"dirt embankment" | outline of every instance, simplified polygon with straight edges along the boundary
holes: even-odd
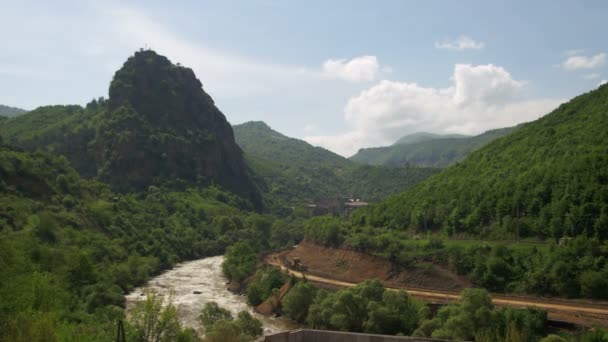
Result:
[[[469,282],[446,269],[436,265],[422,268],[410,267],[404,268],[385,259],[345,249],[331,249],[305,241],[293,249],[275,252],[265,256],[266,262],[280,267],[297,278],[306,278],[318,285],[337,288],[351,287],[367,279],[380,279],[387,288],[398,290],[403,289],[408,291],[410,295],[434,303],[449,303],[459,299],[459,293],[463,288],[472,286]],[[590,327],[595,326],[608,327],[608,302],[584,300],[568,300],[556,298],[542,298],[527,296],[492,294],[493,302],[496,306],[527,307],[535,307],[547,310],[549,318],[554,323],[564,323]],[[300,258],[300,264],[306,267],[304,274],[289,267],[294,258]]]
[[[356,283],[369,279],[377,279],[383,281],[387,287],[409,287],[432,288],[442,290],[458,291],[471,285],[466,279],[455,274],[449,270],[436,265],[404,267],[383,258],[347,249],[336,249],[320,246],[305,240],[294,249],[274,254],[269,256],[284,265],[289,264],[295,258],[299,258],[302,264],[308,268],[308,274]]]

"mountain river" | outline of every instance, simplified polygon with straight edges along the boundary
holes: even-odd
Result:
[[[235,318],[239,311],[246,310],[262,321],[265,335],[297,328],[294,322],[284,318],[278,318],[266,317],[253,312],[252,308],[247,304],[245,296],[232,293],[227,288],[226,279],[223,275],[221,268],[224,256],[216,256],[178,264],[173,268],[153,278],[144,286],[135,289],[126,296],[127,304],[127,309],[132,308],[137,301],[145,298],[144,291],[151,290],[166,297],[173,291],[173,303],[177,308],[179,317],[183,325],[196,329],[199,333],[202,332],[200,323],[198,319],[199,313],[206,302],[215,301],[218,305],[231,311]]]

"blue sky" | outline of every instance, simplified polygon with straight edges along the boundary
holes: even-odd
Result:
[[[347,156],[364,147],[390,144],[402,135],[418,131],[476,134],[488,129],[507,126],[536,119],[577,94],[594,89],[608,77],[607,34],[608,1],[199,1],[134,1],[130,2],[82,1],[0,1],[0,103],[29,109],[48,104],[84,104],[94,97],[105,96],[114,71],[138,48],[147,46],[177,62],[192,68],[232,124],[261,119],[282,133],[303,139]]]

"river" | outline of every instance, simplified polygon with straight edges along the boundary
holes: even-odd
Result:
[[[196,329],[199,333],[202,332],[198,317],[204,304],[211,301],[217,302],[219,306],[231,311],[234,317],[242,310],[246,310],[262,321],[265,335],[297,328],[294,322],[284,318],[278,318],[266,317],[253,312],[252,308],[247,304],[245,296],[235,294],[227,290],[226,279],[223,275],[221,268],[224,256],[215,256],[188,262],[180,263],[173,268],[153,278],[144,286],[135,289],[126,296],[127,310],[133,307],[136,302],[145,298],[142,294],[145,290],[151,290],[162,295],[168,295],[173,291],[173,303],[177,308],[179,317],[183,325]],[[199,294],[193,294],[196,290]]]

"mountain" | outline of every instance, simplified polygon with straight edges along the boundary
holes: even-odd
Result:
[[[404,190],[439,170],[432,168],[407,167],[395,168],[361,165],[320,147],[315,147],[302,140],[291,138],[273,130],[263,122],[249,122],[234,126],[236,141],[245,153],[251,167],[261,179],[265,193],[277,203],[289,206],[319,199],[335,198],[339,195],[358,197],[367,201],[377,201]]]
[[[424,230],[425,224],[429,229],[442,230],[450,234],[458,233],[495,238],[514,238],[519,236],[558,237],[584,235],[604,239],[608,238],[608,129],[608,86],[604,85],[596,90],[579,96],[564,104],[549,114],[533,122],[521,125],[517,131],[500,139],[496,139],[484,147],[470,154],[466,159],[433,176],[409,190],[360,213],[362,221],[378,226]]]
[[[26,110],[14,107],[11,107],[0,104],[0,117],[14,117],[22,114],[27,112]]]
[[[412,164],[413,165],[439,167],[445,167],[456,162],[461,160],[469,154],[496,139],[516,131],[518,126],[506,128],[491,130],[477,136],[451,135],[440,135],[428,133],[417,133],[403,137],[394,144],[386,147],[369,148],[361,149],[349,159],[362,163],[374,165],[390,165],[395,166]]]
[[[167,58],[149,50],[140,50],[127,60],[115,74],[109,89],[109,99],[94,100],[84,108],[77,106],[56,106],[42,107],[23,115],[3,122],[0,132],[10,142],[29,149],[44,148],[66,156],[80,173],[88,177],[95,177],[111,185],[112,189],[120,192],[141,191],[152,185],[186,182],[202,182],[206,184],[217,184],[251,201],[255,207],[260,208],[262,200],[258,191],[250,176],[241,151],[234,139],[232,127],[207,93],[202,89],[202,85],[191,69],[172,64]]]
[[[439,139],[458,138],[465,138],[470,136],[458,134],[437,134],[425,132],[417,132],[410,134],[406,135],[397,140],[392,146],[396,145],[407,144],[412,144],[427,141]]]

